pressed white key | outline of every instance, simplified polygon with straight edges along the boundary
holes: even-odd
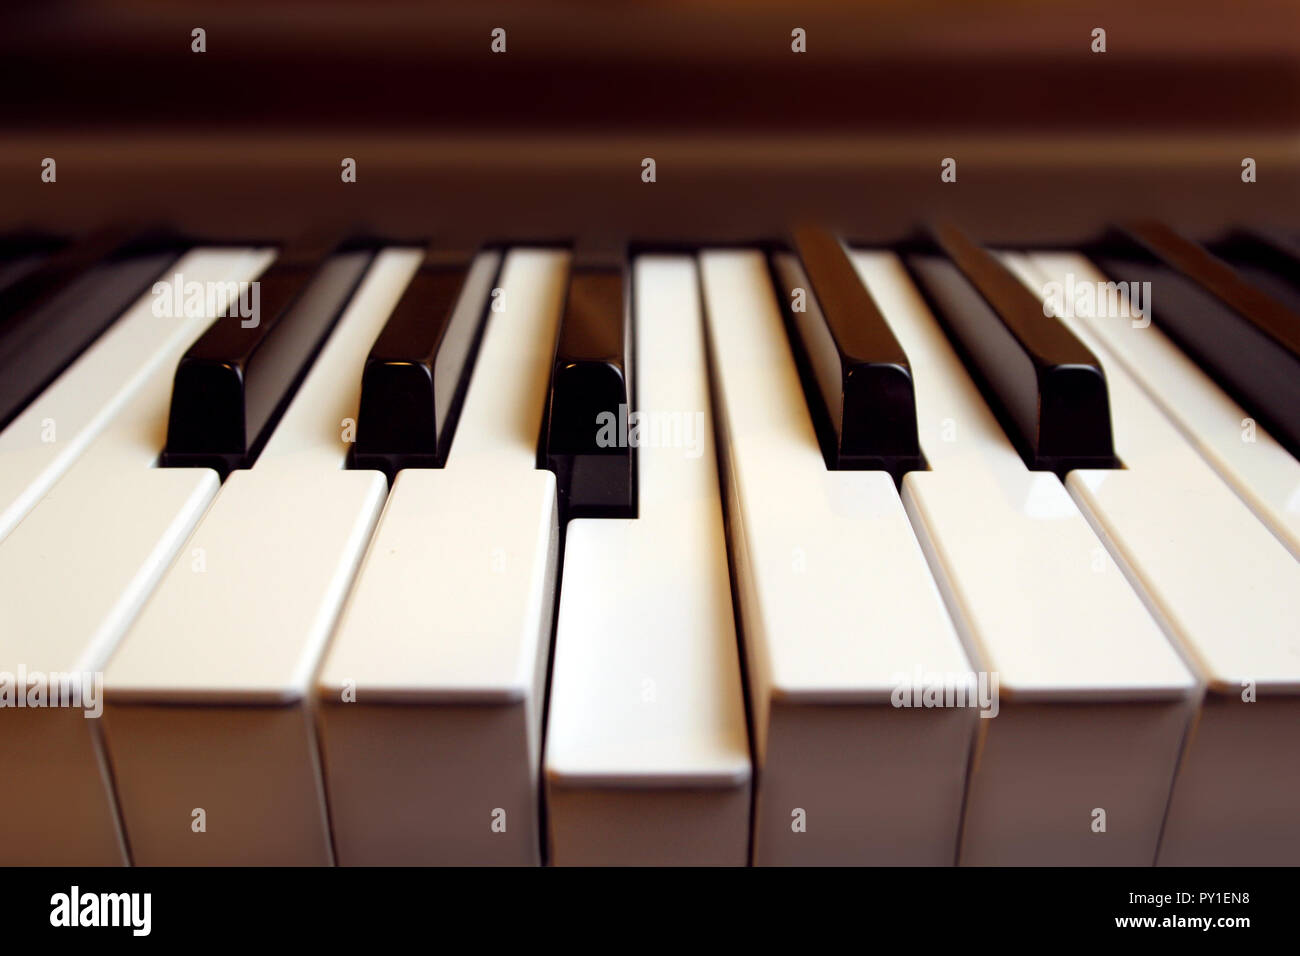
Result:
[[[340,607],[384,501],[387,483],[379,472],[345,470],[344,420],[356,416],[364,357],[420,263],[417,250],[386,250],[377,256],[253,468],[232,472],[206,515],[119,646],[105,673],[107,744],[134,861],[143,865],[318,864],[332,861],[309,688]],[[198,832],[188,822],[200,807],[207,830]]]
[[[968,789],[961,858],[963,864],[1078,863],[1150,864],[1154,858],[1163,811],[1196,683],[1122,574],[1106,558],[1105,550],[1056,475],[1027,470],[894,255],[859,251],[854,262],[909,357],[913,369],[921,444],[931,470],[906,474],[903,498],[962,632],[988,670],[998,673],[1002,704],[997,718],[982,722]],[[1106,812],[1106,832],[1093,831],[1098,809]]]
[[[1160,851],[1161,864],[1279,864],[1300,862],[1300,837],[1293,826],[1295,806],[1300,802],[1300,574],[1300,565],[1193,447],[1092,332],[1089,323],[1067,317],[1066,324],[1093,347],[1103,363],[1109,384],[1117,454],[1127,467],[1121,471],[1078,470],[1069,475],[1067,485],[1208,687],[1206,702],[1192,731],[1174,787]],[[1030,287],[1040,292],[1047,281],[1105,282],[1105,277],[1082,256],[1041,262],[1041,271],[1022,258],[1011,257]]]
[[[637,398],[643,436],[659,436],[638,448],[638,517],[634,519],[579,519],[568,523],[552,676],[545,762],[551,861],[557,865],[622,865],[745,864],[748,856],[751,771],[709,405],[709,392],[696,267],[691,257],[645,256],[634,263]]]
[[[1077,253],[1041,253],[1029,258],[1041,275],[1062,277],[1062,296],[1074,315],[1100,342],[1211,465],[1296,557],[1300,560],[1300,464],[1258,424],[1248,424],[1248,415],[1157,327],[1125,316],[1105,316],[1094,306],[1107,302],[1105,296],[1079,300],[1078,308],[1066,290],[1081,288],[1104,278],[1097,275],[1097,270]],[[1075,272],[1086,264],[1087,274]]]
[[[114,418],[169,356],[174,356],[177,342],[190,343],[212,320],[208,315],[154,315],[155,295],[144,295],[0,434],[0,540],[6,536]],[[272,260],[270,250],[200,248],[181,257],[161,281],[171,282],[178,273],[186,282],[217,283],[251,281]]]
[[[722,445],[731,539],[752,711],[757,778],[754,860],[760,864],[837,863],[952,863],[976,708],[906,709],[892,706],[895,691],[911,687],[915,673],[953,675],[964,686],[972,672],[888,474],[865,471],[828,471],[821,456],[762,254],[747,251],[708,251],[700,259]]]
[[[568,254],[546,250],[513,250],[502,267],[500,311],[491,311],[445,469],[410,469],[399,472],[319,676],[322,745],[336,852],[340,865],[537,863],[540,846],[537,816],[542,705],[552,619],[558,540],[555,476],[536,467],[536,451],[567,270]]]
[[[102,683],[101,670],[117,641],[217,492],[218,476],[208,469],[162,469],[154,467],[165,440],[172,375],[179,357],[212,319],[171,319],[189,328],[151,358],[152,366],[123,408],[105,424],[74,416],[72,409],[86,407],[69,395],[66,375],[33,406],[57,394],[70,423],[103,430],[0,544],[0,672],[87,675],[92,691]],[[81,709],[0,710],[0,760],[26,769],[13,785],[0,788],[0,819],[12,822],[0,844],[0,862],[83,865],[126,862],[113,792],[102,758],[100,719],[85,720]],[[246,249],[210,272],[195,263],[189,278],[253,280],[265,262],[265,256]],[[88,393],[116,401],[99,376],[108,374],[102,341],[74,370],[95,369]],[[33,455],[29,477],[59,466],[53,458],[42,463]],[[93,708],[102,712],[102,694]],[[230,268],[238,260],[244,272]]]

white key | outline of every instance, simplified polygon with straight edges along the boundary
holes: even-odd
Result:
[[[147,294],[118,318],[114,324],[0,434],[0,540],[7,535],[169,358],[175,355],[178,343],[189,344],[212,320],[210,316],[154,315],[155,295]],[[237,282],[253,280],[272,259],[270,250],[200,248],[181,257],[162,280],[172,282],[175,274],[183,275],[186,282]]]
[[[536,450],[567,271],[568,253],[545,250],[513,250],[503,266],[501,312],[491,311],[445,469],[408,469],[399,473],[319,676],[321,735],[336,852],[340,865],[537,863],[541,852],[537,817],[542,705],[550,639],[558,543],[556,491],[553,473],[536,468]]]
[[[971,677],[970,668],[891,480],[884,472],[828,471],[821,456],[762,254],[746,251],[708,251],[700,259],[718,409],[741,628],[745,646],[758,775],[754,859],[758,864],[953,863],[967,760],[976,709],[902,709],[891,706],[897,688],[910,687],[915,671]]]
[[[0,545],[0,696],[6,675],[34,671],[87,676],[95,711],[102,710],[101,670],[117,641],[217,492],[218,476],[209,469],[162,469],[154,467],[164,442],[175,362],[212,319],[166,320],[186,325],[187,333],[170,337],[167,347],[149,357],[150,369],[125,400],[107,379],[114,368],[131,375],[130,356],[145,356],[138,333],[159,327],[132,315],[129,325],[118,326],[32,406],[39,409],[61,408],[69,442],[88,430],[101,429],[75,462],[18,451],[17,458],[29,464],[22,477],[37,484],[62,466],[67,469]],[[25,770],[13,785],[0,788],[0,818],[12,823],[0,845],[0,862],[54,865],[112,864],[126,862],[114,797],[102,756],[99,719],[85,720],[81,708],[16,710],[0,708],[0,761]],[[265,254],[247,250],[194,261],[186,270],[189,278],[252,280],[265,262]],[[104,423],[74,393],[83,380],[89,397],[126,404]]]
[[[637,453],[639,496],[637,519],[579,519],[568,524],[552,678],[545,762],[551,860],[555,865],[621,865],[746,864],[748,856],[751,772],[712,430],[708,423],[709,393],[696,268],[690,257],[645,256],[635,262],[636,375],[642,436],[662,435],[660,448],[642,444]]]
[[[339,610],[385,499],[386,482],[379,472],[345,470],[344,419],[356,417],[364,358],[422,259],[418,250],[385,250],[374,261],[253,468],[232,472],[210,509],[119,646],[105,673],[106,739],[133,859],[141,865],[322,864],[332,861],[309,688]],[[198,810],[207,830],[195,830]]]
[[[1300,586],[1300,564],[1189,443],[1083,321],[1067,318],[1066,324],[1095,351],[1104,366],[1110,392],[1116,452],[1126,467],[1120,471],[1074,471],[1066,484],[1207,686],[1206,701],[1189,738],[1172,795],[1159,857],[1161,865],[1292,864],[1300,861],[1300,835],[1294,826],[1295,807],[1300,804]],[[1040,292],[1047,281],[1105,282],[1105,277],[1082,256],[1039,261],[1041,269],[1013,256],[1029,286]]]
[[[1196,683],[1054,474],[1029,471],[999,425],[894,254],[860,251],[854,263],[908,355],[914,377],[921,444],[931,470],[910,472],[903,481],[903,499],[962,632],[987,669],[998,674],[1002,700],[997,718],[982,722],[971,769],[960,862],[993,865],[1036,863],[1150,864],[1154,858],[1163,814]],[[1098,809],[1105,812],[1106,832],[1093,831]]]
[[[1258,424],[1247,425],[1248,415],[1157,327],[1125,316],[1107,316],[1086,309],[1075,310],[1076,318],[1093,334],[1219,474],[1296,557],[1300,560],[1300,464]],[[1029,257],[1041,274],[1067,276],[1081,263],[1078,253],[1044,253]],[[1090,263],[1087,279],[1077,275],[1071,288],[1098,278]]]

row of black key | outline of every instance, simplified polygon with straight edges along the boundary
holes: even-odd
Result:
[[[932,241],[905,253],[905,264],[1026,464],[1032,470],[1122,467],[1114,453],[1106,378],[1099,359],[1060,320],[1045,313],[1042,301],[994,255],[953,226],[935,228]],[[1118,281],[1151,281],[1154,324],[1166,332],[1292,453],[1300,458],[1300,246],[1281,236],[1237,236],[1211,252],[1161,225],[1143,222],[1089,252],[1100,267]],[[773,271],[783,295],[793,344],[829,467],[907,470],[915,433],[914,403],[907,360],[836,239],[827,232],[797,231],[791,244],[798,256],[780,250],[773,255]],[[801,314],[794,306],[803,290],[820,305]]]
[[[954,227],[941,226],[929,247],[906,253],[905,263],[1030,469],[1116,467],[1104,371],[1096,357],[993,255]],[[252,465],[368,267],[374,253],[335,238],[317,238],[286,247],[261,279],[260,314],[251,322],[237,315],[219,319],[187,350],[176,371],[164,465],[210,466],[222,473]],[[1300,453],[1300,251],[1283,239],[1240,237],[1218,248],[1222,259],[1160,225],[1143,223],[1091,253],[1116,279],[1152,281],[1158,288],[1154,320],[1293,452]],[[906,355],[862,282],[839,239],[823,229],[799,228],[770,261],[785,304],[791,340],[829,467],[882,469],[896,476],[925,466],[920,453],[910,366]],[[396,471],[445,463],[502,262],[500,249],[450,257],[432,246],[366,359],[352,467]],[[538,447],[539,466],[555,470],[564,517],[636,516],[636,449],[609,440],[601,421],[613,420],[620,435],[634,411],[630,271],[623,265],[579,259],[572,268]],[[0,358],[7,422],[172,262],[180,247],[109,232],[45,257],[10,255],[0,291]]]

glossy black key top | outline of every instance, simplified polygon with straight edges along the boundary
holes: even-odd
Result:
[[[562,517],[636,517],[636,456],[630,440],[632,405],[632,346],[628,269],[610,264],[586,265],[580,259],[571,272],[551,377],[538,464],[555,472]]]
[[[771,265],[780,289],[797,359],[808,379],[805,385],[829,467],[840,469],[880,469],[900,478],[903,473],[923,467],[918,438],[912,376],[907,356],[861,280],[839,239],[825,229],[805,227],[794,230],[791,244],[795,253],[774,253]]]
[[[2,303],[33,274],[37,272],[62,245],[51,237],[38,234],[9,234],[0,239],[0,316],[11,313],[13,309],[5,309]],[[4,320],[0,317],[0,330]]]
[[[166,446],[160,462],[165,466],[215,468],[224,478],[232,469],[251,467],[372,260],[373,251],[340,247],[336,241],[310,240],[285,248],[258,281],[256,314],[246,319],[237,314],[217,318],[180,360],[174,380]]]
[[[1282,277],[1270,290],[1256,285],[1226,262],[1162,223],[1133,223],[1120,230],[1128,242],[1093,253],[1098,265],[1116,281],[1149,281],[1152,322],[1169,336],[1292,454],[1300,457],[1300,309],[1286,303]],[[1284,260],[1273,261],[1287,270]]]
[[[1071,469],[1115,467],[1107,386],[1103,368],[1090,350],[1057,319],[1046,317],[1042,301],[993,255],[953,226],[940,226],[934,236],[948,258],[913,254],[906,261],[932,308],[1029,468],[1063,473]]]
[[[47,262],[14,283],[25,288],[9,300],[26,304],[15,313],[0,318],[0,429],[10,422],[132,304],[147,293],[156,279],[176,261],[181,250],[174,239],[160,236],[107,245],[110,253],[79,271],[65,260],[66,269],[50,269]],[[45,277],[38,282],[28,281],[39,275]],[[56,287],[52,275],[63,283]],[[85,260],[74,257],[77,266]]]
[[[53,248],[48,239],[33,238],[39,252],[44,253],[39,263],[0,289],[0,327],[20,313],[35,308],[65,287],[77,276],[94,266],[107,260],[124,258],[134,253],[158,251],[163,239],[159,236],[152,236],[127,225],[108,226],[82,239]]]
[[[490,295],[503,259],[500,250],[485,250],[472,260],[430,249],[370,351],[364,367],[356,439],[349,458],[349,467],[384,471],[391,482],[400,469],[442,467],[446,459],[490,303]]]
[[[1224,260],[1251,285],[1281,302],[1294,312],[1300,313],[1300,241],[1278,232],[1252,231],[1234,233],[1226,240],[1211,247],[1212,253]]]

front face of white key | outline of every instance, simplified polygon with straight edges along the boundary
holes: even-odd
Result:
[[[638,446],[640,508],[637,519],[579,519],[569,522],[555,647],[545,764],[552,861],[558,865],[641,864],[745,864],[748,846],[750,765],[711,419],[696,265],[690,257],[646,256],[635,263],[637,417],[629,426]]]
[[[409,469],[399,474],[320,673],[321,731],[336,850],[340,864],[535,863],[539,860],[537,779],[541,748],[541,711],[552,621],[558,536],[554,475],[536,468],[536,449],[566,274],[567,254],[542,250],[514,250],[508,255],[496,297],[445,469]]]
[[[759,767],[754,859],[763,863],[952,863],[975,709],[904,709],[891,705],[897,689],[911,686],[914,673],[951,675],[965,687],[971,671],[889,475],[870,471],[828,471],[822,458],[763,258],[758,252],[705,252],[700,259],[718,415],[726,430],[723,451],[734,564]]]

